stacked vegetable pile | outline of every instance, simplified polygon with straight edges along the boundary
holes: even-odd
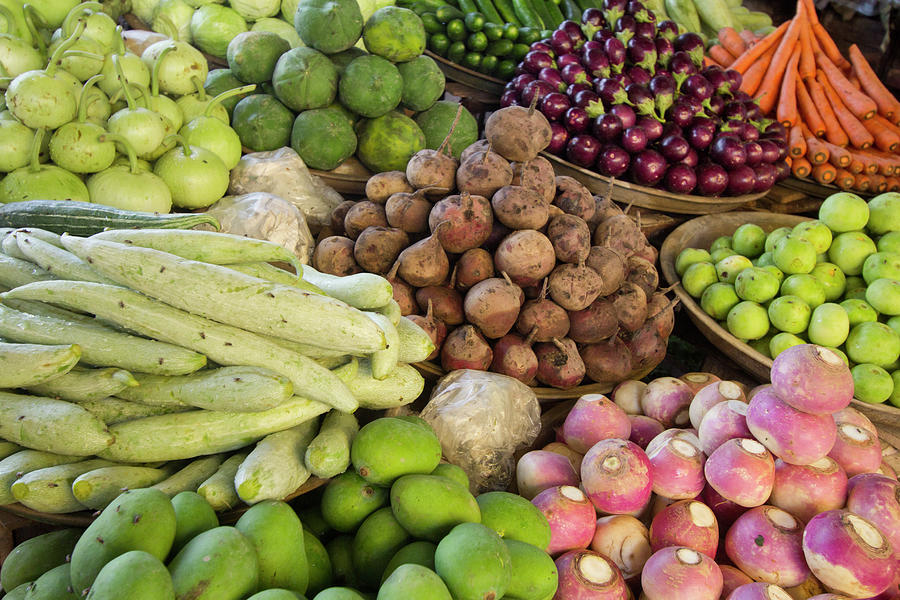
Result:
[[[792,171],[795,176],[862,192],[879,193],[900,190],[900,180],[895,175],[900,167],[900,104],[881,82],[855,44],[850,47],[850,61],[844,58],[818,19],[812,1],[799,0],[795,17],[749,48],[725,66],[743,74],[740,90],[757,98],[762,113],[776,119],[789,130],[789,145]]]
[[[444,370],[466,368],[497,371],[522,380],[563,388],[576,386],[585,378],[611,383],[651,369],[662,360],[673,325],[673,304],[657,290],[656,251],[648,244],[638,225],[607,198],[595,197],[571,177],[555,177],[549,161],[536,155],[550,137],[550,127],[541,113],[518,106],[493,112],[486,123],[486,138],[463,150],[460,163],[440,150],[420,150],[407,165],[406,172],[383,173],[368,180],[366,201],[344,203],[332,214],[333,235],[319,241],[314,254],[316,269],[339,276],[364,271],[387,275],[402,311],[430,333],[437,349],[430,358],[439,357]]]
[[[737,31],[766,35],[772,27],[771,17],[762,11],[751,11],[743,5],[742,0],[653,0],[645,3],[661,20],[670,19],[676,22],[682,30],[689,32],[701,33],[714,42],[723,28],[727,28]]]
[[[765,191],[791,172],[785,160],[787,149],[783,128],[763,119],[758,106],[737,88],[741,85],[741,74],[714,66],[703,68],[704,43],[698,34],[680,34],[674,21],[657,22],[641,2],[632,1],[623,9],[586,10],[581,25],[567,20],[555,31],[548,42],[536,42],[519,66],[523,72],[510,82],[501,100],[502,106],[536,104],[552,123],[553,134],[548,151],[608,177],[625,178],[641,185],[662,187],[673,192],[706,196],[739,195]]]
[[[221,527],[212,508],[194,492],[181,492],[170,499],[158,489],[137,489],[118,496],[85,531],[65,530],[29,540],[15,549],[0,571],[0,582],[16,599],[20,585],[45,598],[65,599],[81,597],[80,591],[90,587],[89,599],[138,598],[137,592],[153,582],[155,594],[140,598],[190,598],[201,584],[207,586],[201,598],[214,597],[220,600],[291,600],[298,597],[325,600],[363,600],[371,592],[384,600],[420,598],[441,599],[485,597],[538,600],[552,597],[557,587],[557,571],[546,550],[552,532],[542,513],[525,499],[509,492],[493,492],[472,496],[464,470],[441,461],[441,444],[429,424],[417,417],[380,418],[359,429],[349,450],[354,467],[333,478],[319,499],[299,513],[283,502],[269,501],[254,505],[231,527]],[[65,592],[66,585],[80,593]]]
[[[10,77],[4,98],[8,110],[0,124],[0,171],[8,173],[0,185],[0,203],[37,199],[74,200],[150,212],[168,213],[172,207],[194,209],[209,206],[225,195],[229,181],[229,169],[236,165],[241,153],[240,142],[219,102],[235,91],[216,99],[208,99],[200,86],[207,73],[206,59],[195,49],[183,42],[162,41],[148,47],[140,57],[125,51],[120,27],[93,2],[73,7],[57,29],[49,50],[43,46],[43,31],[35,30],[32,47],[25,38],[8,38],[16,50],[3,58],[3,67]],[[33,28],[48,29],[58,25],[29,4],[24,11]],[[48,155],[53,164],[42,164]]]
[[[793,228],[783,227],[767,234],[756,224],[741,225],[732,235],[715,240],[709,251],[692,248],[683,250],[676,259],[676,268],[685,290],[699,300],[704,311],[725,325],[732,334],[746,341],[766,356],[774,357],[789,347],[808,341],[833,348],[851,364],[857,399],[872,403],[889,402],[900,407],[900,371],[897,364],[900,348],[900,196],[891,192],[873,198],[869,204],[854,194],[843,192],[830,196],[821,207],[818,220],[800,223]]]
[[[221,468],[206,497],[219,508],[286,497],[312,474],[327,477],[343,471],[347,463],[329,464],[328,453],[346,447],[357,423],[350,414],[358,407],[381,409],[410,403],[423,391],[423,378],[408,364],[428,357],[434,347],[427,334],[399,313],[388,283],[381,277],[363,274],[341,279],[303,268],[303,279],[266,263],[288,261],[301,268],[295,257],[277,244],[236,236],[198,231],[111,230],[84,239],[35,229],[5,230],[0,259],[0,286],[6,287],[0,307],[0,333],[5,366],[0,387],[9,389],[0,395],[0,437],[25,449],[3,461],[3,502],[19,502],[41,512],[66,512],[103,507],[121,489],[155,484],[166,490],[196,489]],[[319,430],[315,417],[332,409]]]
[[[561,441],[523,455],[517,466],[518,490],[542,511],[551,525],[549,553],[557,559],[560,598],[629,598],[628,584],[639,585],[644,599],[663,600],[678,595],[695,600],[787,600],[791,598],[895,598],[899,580],[896,549],[900,543],[900,491],[893,468],[884,463],[876,430],[864,415],[849,406],[854,391],[850,370],[836,354],[819,346],[803,345],[789,349],[775,359],[770,382],[745,393],[737,383],[717,380],[693,386],[689,381],[710,381],[710,377],[660,378],[650,382],[624,381],[613,393],[613,402],[601,395],[585,395],[576,402],[557,433]]]

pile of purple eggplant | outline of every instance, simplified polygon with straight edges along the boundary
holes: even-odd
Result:
[[[738,72],[704,64],[704,42],[697,33],[680,33],[673,21],[656,22],[655,15],[638,0],[603,0],[602,7],[585,10],[581,24],[566,20],[546,39],[533,43],[501,98],[500,105],[536,106],[552,124],[553,136],[548,151],[601,174],[673,192],[706,196],[736,196],[765,191],[790,174],[786,129],[779,123],[764,118],[757,104],[740,89],[741,76]]]

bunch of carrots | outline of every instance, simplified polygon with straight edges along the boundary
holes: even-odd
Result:
[[[818,19],[812,0],[798,0],[796,16],[762,39],[754,39],[752,32],[720,31],[718,50],[711,50],[710,62],[739,71],[744,79],[740,89],[756,99],[763,113],[776,119],[788,128],[789,158],[794,176],[861,192],[900,191],[900,103],[881,82],[856,45],[849,47],[849,60],[845,59]]]

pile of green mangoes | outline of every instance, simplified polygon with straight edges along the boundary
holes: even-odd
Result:
[[[842,192],[829,196],[821,206],[817,220],[804,221],[792,228],[782,227],[768,233],[752,222],[738,227],[732,235],[717,238],[708,249],[687,248],[678,255],[675,266],[686,292],[698,300],[705,313],[724,323],[730,333],[750,344],[753,348],[772,359],[790,346],[811,342],[837,350],[852,368],[856,399],[871,403],[889,402],[900,408],[900,217],[900,194],[889,192],[866,201],[852,193]]]
[[[0,569],[0,580],[9,600],[74,600],[85,596],[91,600],[199,598],[221,600],[367,600],[481,598],[543,600],[553,597],[557,587],[557,570],[546,550],[552,533],[541,511],[524,498],[507,492],[490,492],[474,497],[469,491],[467,475],[461,468],[441,462],[441,445],[430,425],[416,416],[378,418],[361,428],[351,444],[352,468],[332,480],[307,508],[298,510],[283,502],[265,501],[253,505],[231,526],[222,526],[207,500],[193,492],[182,492],[172,498],[158,489],[144,488],[125,492],[104,509],[87,530],[69,529],[38,536],[16,547]]]

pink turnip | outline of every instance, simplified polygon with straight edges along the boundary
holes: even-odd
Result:
[[[719,377],[711,373],[701,372],[689,372],[681,376],[680,379],[688,384],[692,389],[695,394],[699,390],[708,385],[715,382],[720,381]]]
[[[589,550],[573,550],[557,558],[555,562],[558,570],[558,588],[552,600],[628,600],[631,595],[619,570],[609,558]]]
[[[541,448],[542,450],[556,453],[569,458],[570,461],[576,473],[580,475],[580,469],[583,458],[583,454],[576,452],[564,443],[562,442],[552,442]]]
[[[566,444],[578,452],[584,454],[597,442],[603,439],[613,438],[628,439],[631,432],[631,424],[625,412],[618,406],[601,394],[589,394],[580,397],[570,411],[563,424],[561,431]]]
[[[645,449],[652,439],[665,431],[665,426],[657,420],[641,415],[628,415],[631,425],[631,435],[628,439],[643,449]]]
[[[770,583],[757,582],[753,582],[741,586],[733,590],[731,594],[727,597],[730,600],[792,600],[792,596],[781,587]]]
[[[764,504],[770,495],[774,481],[774,459],[764,446],[755,440],[744,438],[729,440],[717,448],[707,459],[704,470],[707,481],[721,496],[742,506],[750,508]]]
[[[742,438],[750,438],[752,435],[746,423],[747,404],[736,400],[732,400],[716,404],[705,414],[698,430],[698,437],[704,452],[709,455],[729,439]]]
[[[648,528],[636,518],[629,515],[611,515],[597,519],[595,535],[590,545],[590,549],[610,558],[617,566],[625,579],[629,580],[639,575],[645,563],[652,553]]]
[[[748,510],[747,508],[739,505],[730,500],[726,499],[707,483],[700,495],[698,499],[711,508],[716,516],[718,522],[723,530],[727,530],[739,516]]]
[[[557,555],[570,550],[587,548],[593,539],[596,526],[596,515],[593,505],[579,488],[571,486],[556,486],[543,490],[532,499],[532,503],[540,510],[549,523],[551,531],[551,540],[546,550],[548,554]]]
[[[530,501],[542,491],[549,488],[559,486],[578,486],[578,476],[570,460],[565,456],[552,452],[541,450],[535,450],[526,453],[519,459],[516,468],[516,477],[518,493]]]
[[[674,598],[696,600],[718,600],[723,586],[722,574],[717,564],[709,557],[695,550],[684,547],[666,547],[654,553],[646,563],[641,575],[642,590],[648,600],[670,600]]]
[[[473,325],[466,324],[456,328],[447,334],[441,349],[441,365],[445,371],[460,369],[487,370],[492,361],[492,350],[484,338]]]
[[[831,590],[855,598],[865,598],[881,593],[893,582],[897,565],[897,559],[890,543],[872,522],[851,512],[843,510],[832,510],[821,513],[810,520],[803,532],[802,547],[808,565],[815,577]]]
[[[828,593],[823,594],[818,594],[809,598],[808,600],[851,600],[847,596],[836,594]]]
[[[734,381],[714,381],[695,391],[689,409],[690,424],[698,430],[706,413],[715,405],[727,401],[746,401],[743,391]]]
[[[776,456],[791,464],[809,464],[825,457],[834,445],[837,433],[837,429],[830,414],[818,415],[801,412],[784,402],[771,387],[758,392],[750,402],[746,416],[746,423],[755,438]]]
[[[727,600],[732,591],[743,585],[753,582],[751,578],[734,566],[720,564],[720,569],[723,576],[723,588],[720,600]]]
[[[671,429],[661,433],[647,444],[646,453],[651,465],[652,488],[655,493],[661,496],[675,500],[694,498],[701,492],[704,486],[704,465],[706,458],[701,449],[700,440],[694,435],[684,430]]]
[[[782,509],[805,522],[807,522],[818,513],[843,507],[847,496],[848,479],[842,468],[831,458],[825,457],[808,465],[795,465],[787,463],[781,459],[775,460],[775,479],[769,503]]]
[[[832,414],[832,417],[836,424],[845,423],[850,423],[868,431],[877,436],[878,432],[876,427],[867,416],[857,409],[851,406],[849,406]]]
[[[655,552],[662,548],[672,546],[684,546],[695,550],[715,559],[719,541],[719,527],[714,514],[710,508],[701,502],[694,500],[681,500],[663,509],[653,517],[649,532],[652,551]]]
[[[897,481],[885,476],[870,474],[861,474],[853,477],[849,483],[851,490],[848,496],[846,506],[847,510],[867,519],[876,525],[887,538],[895,550],[900,550],[900,485]],[[858,478],[862,480],[856,482]]]
[[[582,359],[574,342],[568,338],[555,339],[550,343],[537,343],[534,348],[538,363],[536,375],[537,380],[544,384],[562,389],[567,389],[579,385],[585,376],[586,370],[585,364]]]
[[[642,415],[641,400],[642,396],[647,384],[641,381],[635,380],[626,380],[616,385],[609,397],[628,414],[633,415]]]
[[[828,455],[839,463],[849,478],[861,473],[875,472],[880,466],[882,461],[881,447],[877,436],[871,432],[858,426],[848,423],[837,423],[837,436],[834,444]]]
[[[641,400],[642,414],[656,419],[668,427],[682,427],[689,423],[688,409],[694,394],[687,384],[679,379],[672,377],[661,377],[651,381],[644,390]]]
[[[581,471],[583,488],[598,511],[609,514],[636,514],[646,506],[652,493],[652,484],[650,472],[650,463],[645,453],[636,445],[626,440],[618,439],[607,439],[597,443],[585,454]]]
[[[801,541],[803,526],[794,516],[779,508],[772,506],[761,506],[751,509],[741,515],[729,529],[725,537],[725,550],[727,555],[736,566],[755,580],[787,587],[799,585],[805,581],[810,573],[804,558]]]
[[[853,380],[848,366],[833,352],[823,347],[810,344],[801,344],[787,349],[779,354],[773,362],[770,375],[772,386],[775,392],[783,401],[799,411],[815,414],[831,414],[847,406],[853,398]]]

